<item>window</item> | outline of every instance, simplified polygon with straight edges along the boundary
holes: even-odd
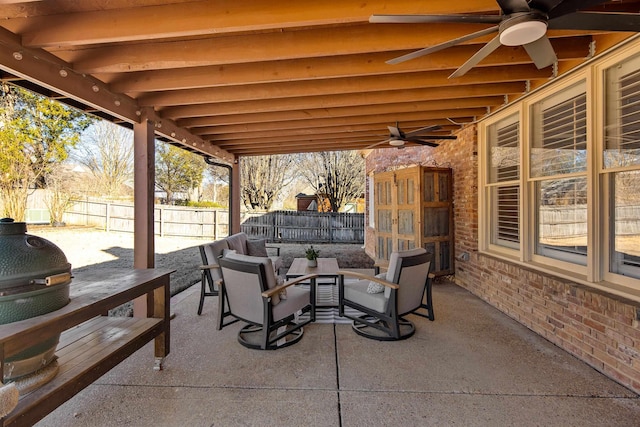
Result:
[[[584,67],[537,90],[479,123],[479,250],[521,265],[588,285],[631,296],[636,299],[640,296],[640,40],[634,40]]]
[[[609,272],[625,276],[640,278],[640,179],[640,57],[636,56],[608,68],[605,72],[605,115],[603,165],[604,182],[608,182],[608,207],[610,221],[608,229],[609,251]]]
[[[489,198],[494,214],[490,218],[490,244],[518,249],[520,240],[519,221],[519,190],[520,168],[519,123],[517,114],[508,117],[488,127],[487,141],[488,140],[490,160],[488,170]]]
[[[535,191],[535,217],[536,231],[535,254],[583,265],[587,264],[587,125],[586,84],[582,82],[533,104],[531,108],[531,125],[530,178]]]

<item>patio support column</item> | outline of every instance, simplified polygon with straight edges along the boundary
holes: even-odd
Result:
[[[229,234],[232,234],[240,232],[240,225],[241,221],[240,210],[240,204],[241,196],[240,189],[241,185],[240,178],[240,163],[238,158],[232,163],[231,176],[233,184],[231,186],[231,192],[230,199],[231,207],[230,226],[231,230]]]
[[[154,230],[154,204],[155,172],[155,152],[154,123],[146,118],[143,118],[140,123],[134,123],[134,259],[134,268],[153,268],[155,263]],[[134,300],[134,317],[147,317],[147,297],[141,297]]]

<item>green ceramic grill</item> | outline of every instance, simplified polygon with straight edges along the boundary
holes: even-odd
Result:
[[[63,308],[69,301],[69,287],[71,280],[71,267],[61,249],[48,240],[32,235],[26,234],[26,223],[16,222],[10,218],[2,218],[0,222],[0,324],[6,324],[45,314]],[[11,381],[34,372],[49,364],[55,356],[55,349],[59,340],[58,336],[51,339],[37,343],[16,355],[4,360],[4,382]]]

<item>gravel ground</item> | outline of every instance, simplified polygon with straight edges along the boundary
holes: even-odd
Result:
[[[107,232],[93,228],[70,226],[62,227],[36,226],[30,225],[27,232],[49,240],[61,248],[71,265],[73,273],[95,274],[96,277],[101,277],[101,271],[110,268],[128,268],[133,266],[133,235],[129,233]],[[171,291],[173,295],[200,281],[200,272],[198,268],[202,263],[199,252],[198,246],[209,241],[204,239],[169,237],[155,237],[155,265],[159,268],[175,269],[176,271],[171,277]],[[346,244],[314,244],[320,251],[320,257],[335,257],[342,268],[372,268],[373,262],[365,253],[362,245]],[[284,267],[288,269],[294,257],[303,257],[306,244],[268,244],[280,248],[280,254],[283,259]]]

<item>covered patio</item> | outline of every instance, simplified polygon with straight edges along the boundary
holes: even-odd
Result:
[[[450,424],[473,425],[635,425],[640,415],[636,391],[640,390],[640,288],[636,261],[629,276],[607,268],[615,229],[608,213],[598,209],[612,195],[597,157],[609,147],[602,141],[605,91],[602,75],[618,63],[639,59],[640,47],[636,33],[606,30],[549,28],[546,34],[557,57],[553,64],[538,68],[523,46],[501,46],[459,78],[448,77],[493,39],[494,33],[466,39],[446,49],[392,66],[386,60],[488,29],[493,23],[371,23],[372,14],[482,14],[494,19],[502,14],[500,5],[522,5],[523,1],[322,1],[311,4],[264,1],[112,0],[100,2],[14,0],[0,4],[0,65],[2,81],[22,86],[134,130],[135,152],[135,268],[155,268],[153,221],[154,145],[159,139],[226,166],[237,184],[242,156],[328,150],[368,150],[367,174],[415,163],[445,165],[453,170],[455,217],[455,282],[435,287],[436,322],[419,319],[417,334],[400,343],[372,343],[354,335],[348,325],[309,325],[302,342],[288,349],[264,353],[247,351],[236,343],[234,327],[215,332],[213,310],[196,317],[197,295],[191,293],[175,298],[171,352],[161,373],[150,370],[147,348],[140,351],[42,421],[42,425],[201,425],[230,424],[329,425]],[[535,210],[535,184],[526,170],[531,107],[546,94],[576,86],[584,98],[585,132],[573,149],[589,153],[584,171],[570,172],[589,183],[584,224],[589,240],[588,267],[535,256],[536,231],[527,212]],[[524,172],[511,183],[523,196],[516,226],[517,241],[501,246],[491,240],[493,206],[485,197],[497,185],[484,177],[491,164],[489,129],[505,114],[523,129],[517,156]],[[638,1],[572,1],[540,0],[530,4],[568,10],[582,5],[591,13],[628,13],[629,28],[638,28]],[[437,148],[407,142],[405,150],[382,150],[395,124],[407,131],[429,127]],[[232,232],[239,231],[240,186],[231,190]],[[372,253],[374,227],[366,226],[366,247]],[[619,168],[637,173],[638,163]],[[636,150],[636,138],[627,149]]]
[[[640,414],[640,400],[636,394],[621,386],[454,284],[445,282],[434,286],[435,322],[411,315],[417,326],[416,336],[401,342],[382,342],[365,339],[355,334],[348,324],[312,324],[306,327],[303,339],[294,346],[275,351],[257,351],[244,348],[235,340],[240,324],[215,331],[215,303],[208,303],[202,315],[196,316],[197,286],[173,298],[172,349],[162,372],[152,371],[152,345],[143,348],[41,421],[38,426],[188,426],[267,425],[290,426],[387,426],[391,425],[526,426],[554,425],[571,426],[637,425]]]

